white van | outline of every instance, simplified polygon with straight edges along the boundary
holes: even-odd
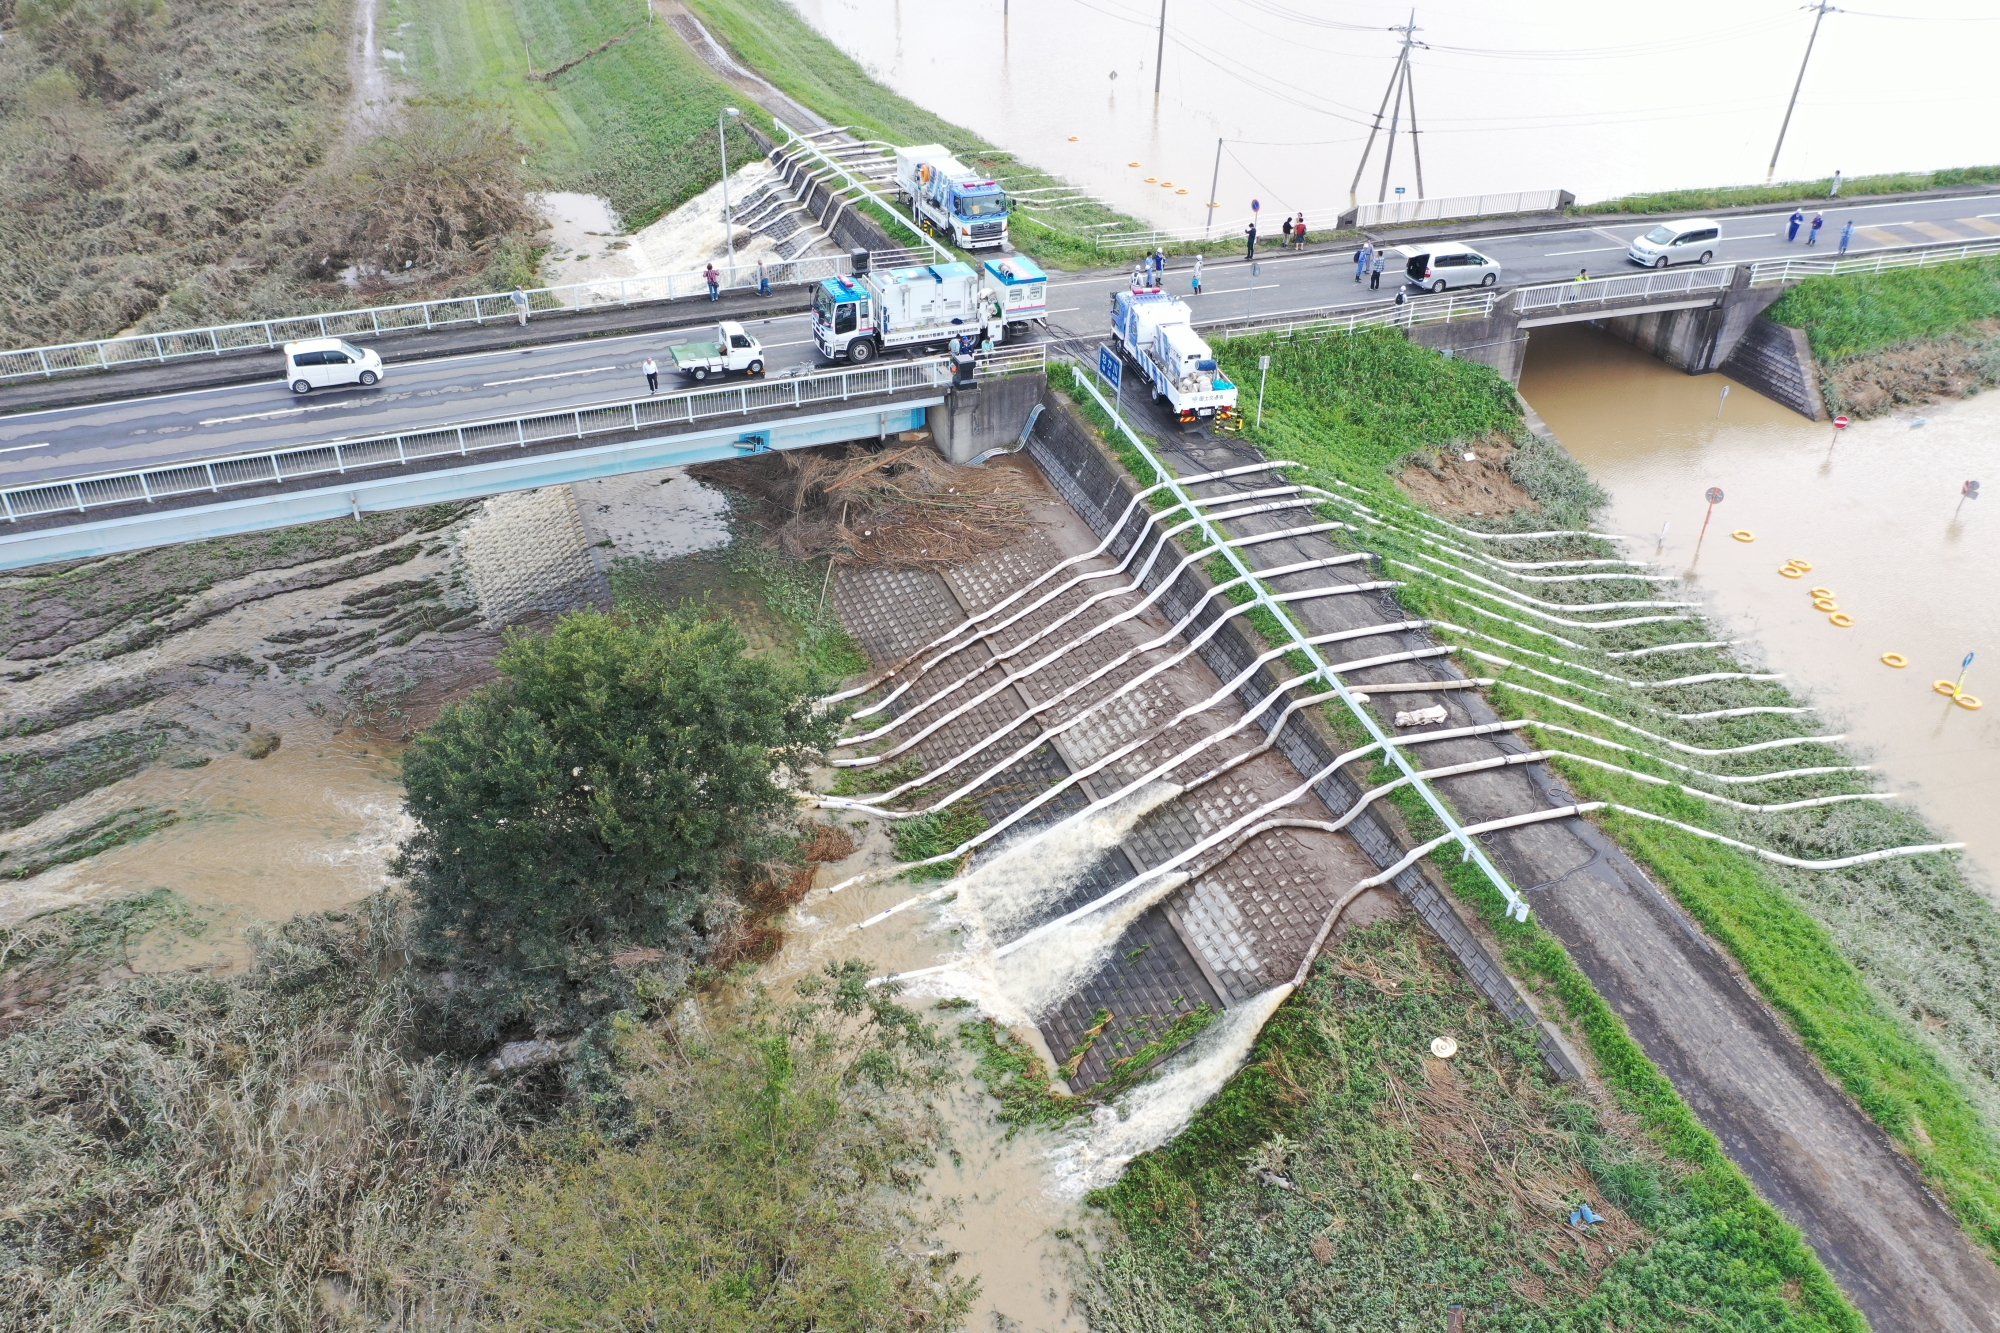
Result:
[[[314,388],[356,383],[371,387],[380,380],[384,368],[376,351],[361,348],[337,338],[319,338],[284,344],[287,381],[294,393],[305,394]]]
[[[1403,252],[1409,255],[1405,265],[1406,279],[1409,284],[1430,292],[1442,292],[1448,287],[1472,286],[1493,287],[1498,280],[1501,265],[1461,243],[1446,241],[1423,247],[1404,247]]]
[[[1628,260],[1645,267],[1664,269],[1671,264],[1690,262],[1708,264],[1713,258],[1720,236],[1719,224],[1709,218],[1659,224],[1632,242],[1628,251]]]

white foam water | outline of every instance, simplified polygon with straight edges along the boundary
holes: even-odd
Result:
[[[1089,1128],[1069,1138],[1049,1153],[1049,1188],[1057,1197],[1073,1199],[1114,1182],[1132,1158],[1165,1144],[1186,1128],[1197,1111],[1242,1067],[1264,1024],[1293,990],[1289,982],[1266,991],[1227,1011],[1184,1051],[1170,1060],[1158,1078],[1132,1091],[1121,1107],[1099,1107]]]
[[[1066,895],[1104,854],[1119,844],[1142,818],[1179,794],[1182,788],[1170,783],[1155,783],[1079,818],[1074,816],[1042,832],[1013,842],[952,885],[957,896],[941,918],[947,926],[974,931],[985,939],[1005,938]]]
[[[1107,961],[1126,931],[1143,913],[1188,881],[1188,875],[1179,872],[1158,877],[1145,888],[1042,937],[1033,944],[994,961],[992,967],[1000,989],[1015,1000],[1024,1011],[1040,1018],[1066,1000]]]

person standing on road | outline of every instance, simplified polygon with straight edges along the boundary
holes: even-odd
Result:
[[[1578,283],[1585,283],[1590,281],[1587,268],[1580,268],[1579,272],[1574,281]]]
[[[1379,290],[1381,280],[1386,264],[1386,252],[1377,250],[1373,252],[1370,280],[1370,290]]]
[[[1157,246],[1151,258],[1155,286],[1161,285],[1166,263],[1163,246]]]
[[[1134,293],[1144,290],[1146,283],[1146,267],[1143,261],[1135,264],[1131,280],[1131,288]]]
[[[1839,255],[1844,257],[1847,253],[1855,230],[1855,223],[1850,219],[1845,225],[1840,236],[1838,248]]]
[[[648,384],[649,394],[656,393],[658,386],[658,368],[655,360],[649,354],[642,363],[642,370]]]
[[[1816,245],[1818,235],[1824,224],[1823,214],[1816,212],[1811,222],[1809,236],[1806,244],[1809,246]]]
[[[1245,227],[1246,243],[1246,251],[1245,262],[1253,262],[1255,257],[1254,253],[1257,237],[1257,227],[1254,219]]]
[[[529,317],[529,299],[524,291],[518,285],[512,293],[510,298],[515,308],[518,324],[525,327]]]
[[[1293,218],[1289,214],[1282,227],[1283,239],[1283,248],[1290,248],[1294,226]]]
[[[757,262],[757,277],[758,289],[760,296],[770,296],[770,284],[764,259],[760,257]]]
[[[1795,242],[1799,231],[1805,220],[1802,211],[1795,210],[1788,220],[1788,229],[1786,238],[1788,243]]]
[[[720,274],[712,262],[706,266],[704,273],[704,279],[708,288],[709,298],[712,302],[720,300]]]
[[[1837,198],[1842,184],[1842,172],[1837,168],[1832,177],[1829,198]]]
[[[1297,217],[1294,233],[1295,246],[1302,251],[1306,247],[1307,233],[1307,227],[1306,220],[1302,212]]]
[[[1355,252],[1355,283],[1360,283],[1364,274],[1367,270],[1373,254],[1372,242],[1366,242]]]
[[[1192,269],[1192,294],[1199,296],[1201,289],[1203,266],[1203,255],[1198,252],[1194,257]]]

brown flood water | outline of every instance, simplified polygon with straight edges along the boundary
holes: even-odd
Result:
[[[1906,794],[1936,828],[1965,843],[1975,882],[1994,893],[2000,846],[1992,810],[2000,788],[2000,599],[1993,594],[2000,558],[2000,496],[1968,501],[1954,519],[1962,482],[2000,478],[2000,393],[1859,421],[1839,436],[1722,375],[1688,376],[1584,324],[1534,330],[1520,389],[1562,442],[1612,496],[1611,530],[1641,537],[1633,547],[1649,557],[1668,524],[1659,561],[1669,570],[1692,570],[1691,584],[1706,599],[1720,636],[1737,638],[1744,656],[1787,674],[1789,684],[1821,707],[1827,731],[1841,731],[1879,768],[1884,786]],[[1933,680],[1956,678],[1966,652],[1977,652],[1964,691],[1992,701],[1980,712],[1967,711],[1932,691]],[[1855,625],[1836,629],[1806,590],[1827,587]],[[1697,561],[1692,560],[1710,486],[1724,490]],[[1795,581],[1777,573],[1793,557],[1813,563],[1809,576]],[[1899,671],[1880,660],[1893,651],[1909,660]],[[1731,539],[1738,528],[1755,534],[1751,543]]]

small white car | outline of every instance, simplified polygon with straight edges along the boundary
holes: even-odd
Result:
[[[1442,292],[1449,287],[1475,286],[1492,287],[1497,283],[1501,269],[1498,263],[1462,243],[1446,241],[1420,247],[1406,247],[1404,251],[1408,256],[1405,267],[1407,284],[1431,292]]]
[[[361,348],[338,338],[318,338],[284,344],[287,382],[294,393],[304,394],[315,388],[352,384],[372,386],[379,382],[384,372],[381,359],[375,351]]]
[[[1663,269],[1672,264],[1692,262],[1702,264],[1711,262],[1720,239],[1720,224],[1710,219],[1693,219],[1658,225],[1633,241],[1628,250],[1628,260],[1644,267]]]

